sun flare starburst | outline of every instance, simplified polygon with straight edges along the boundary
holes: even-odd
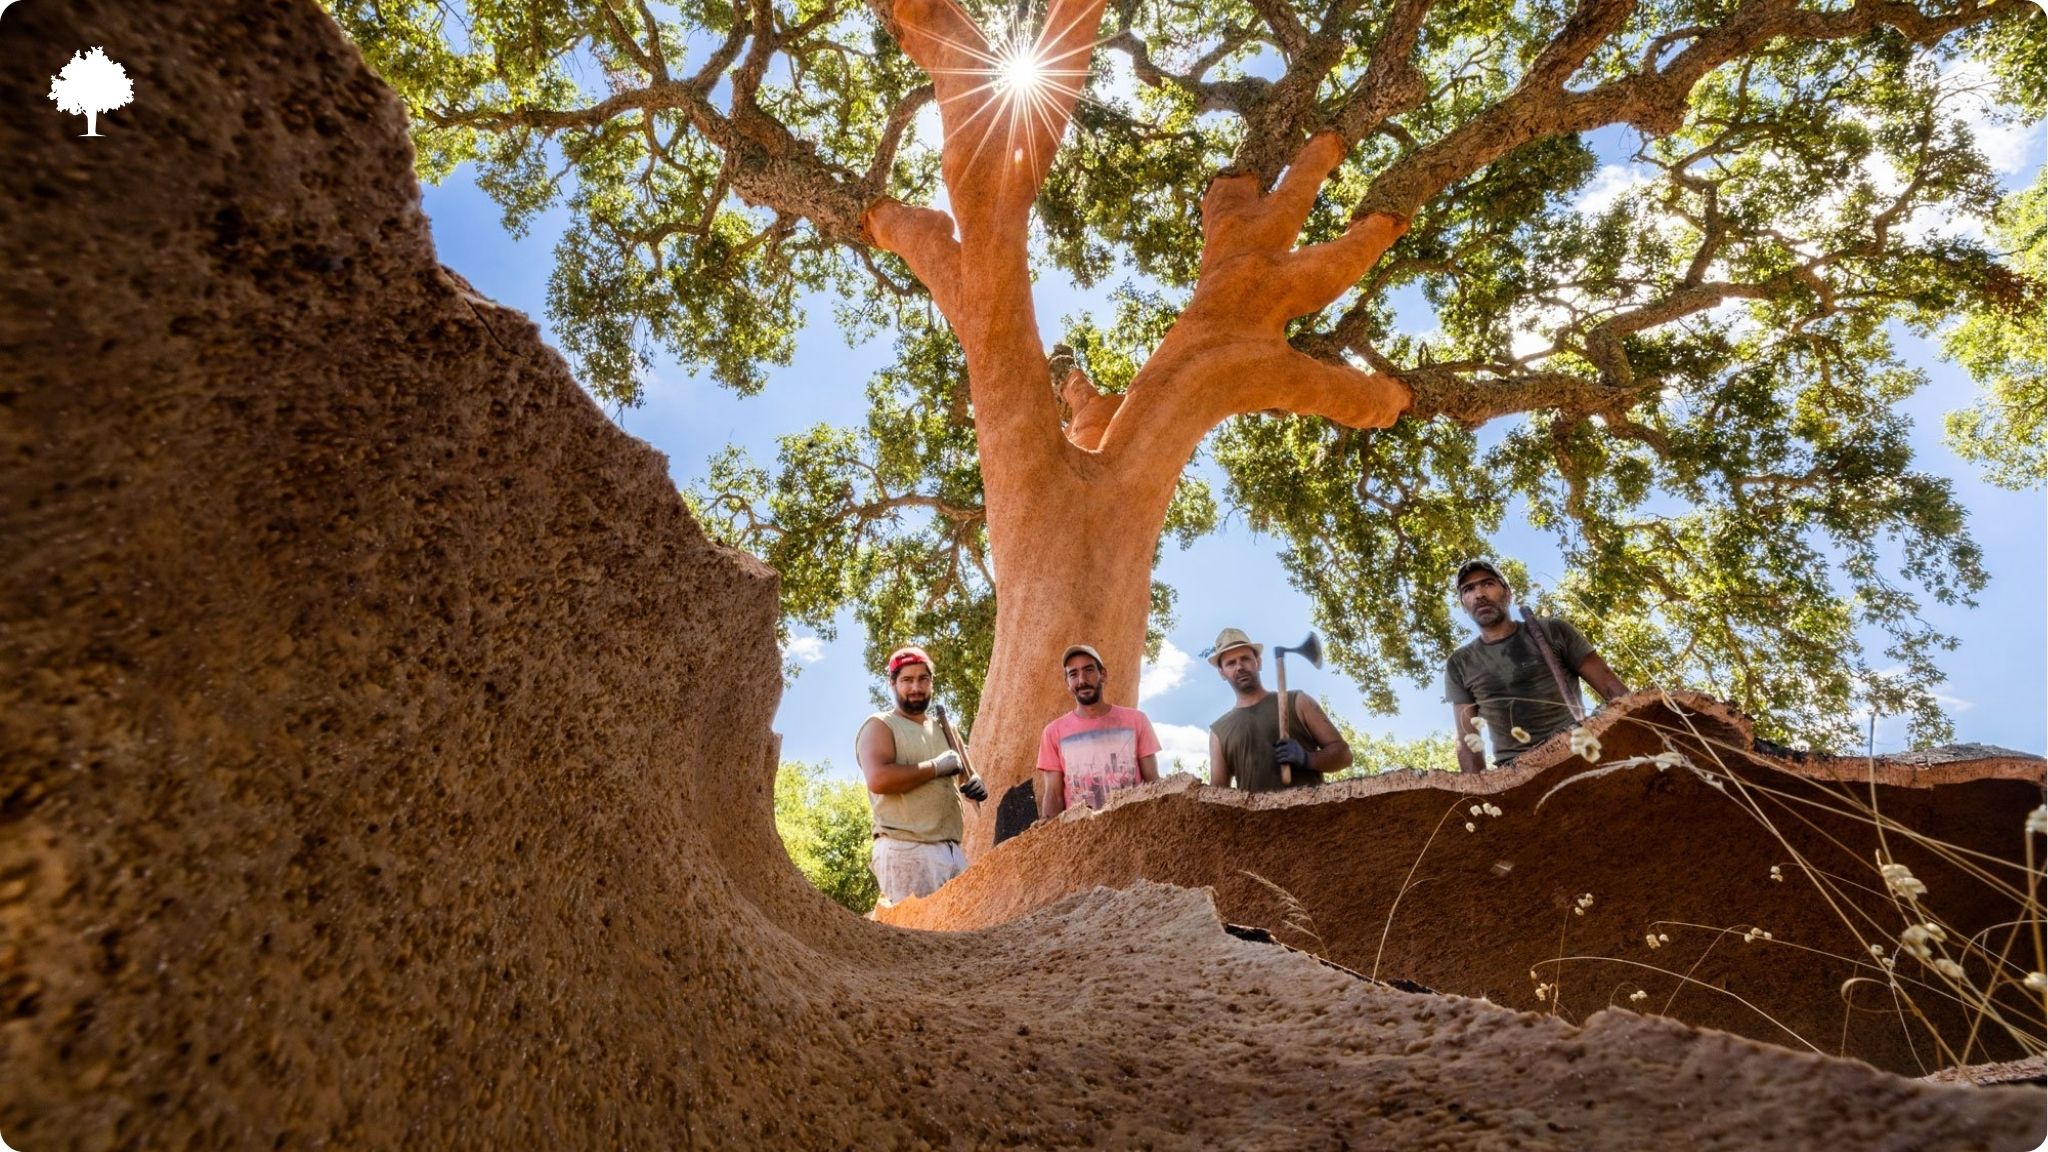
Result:
[[[978,131],[974,155],[995,140],[1006,139],[1001,146],[1019,163],[1038,160],[1042,148],[1048,156],[1065,128],[1072,104],[1086,99],[1087,63],[1096,44],[1069,44],[1072,19],[1043,21],[1032,17],[1028,4],[1022,6],[979,44],[945,41],[972,63],[968,67],[944,68],[937,71],[976,80],[971,87],[942,98],[945,103],[966,99],[975,111],[954,130]]]
[[[995,92],[998,98],[1028,100],[1033,99],[1038,88],[1046,83],[1048,74],[1036,44],[1021,37],[997,49],[995,62],[990,70]]]

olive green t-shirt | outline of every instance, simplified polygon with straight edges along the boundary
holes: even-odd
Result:
[[[957,775],[929,780],[904,793],[884,795],[869,792],[875,834],[894,839],[930,843],[961,840],[963,827]],[[894,741],[893,763],[916,764],[933,759],[948,749],[941,727],[931,718],[913,722],[891,711],[874,714],[869,720],[882,722],[889,728]]]
[[[1322,774],[1306,769],[1294,771],[1292,783],[1284,783],[1273,750],[1279,734],[1279,694],[1270,692],[1258,702],[1246,707],[1235,707],[1212,723],[1210,730],[1216,737],[1237,788],[1249,792],[1273,791],[1289,787],[1306,787],[1322,783]],[[1289,735],[1312,754],[1322,748],[1299,720],[1300,691],[1288,692]]]
[[[1494,643],[1478,637],[1454,651],[1446,664],[1445,698],[1454,705],[1476,703],[1490,738],[1496,765],[1506,765],[1522,752],[1574,724],[1556,680],[1528,631],[1528,621],[1521,621],[1511,635]],[[1564,620],[1553,618],[1539,621],[1575,691],[1579,691],[1576,671],[1595,650],[1577,629]],[[1516,740],[1512,731],[1518,726],[1530,736],[1527,741]]]

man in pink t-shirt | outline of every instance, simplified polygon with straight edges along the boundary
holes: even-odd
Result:
[[[1160,744],[1147,717],[1139,710],[1111,705],[1102,696],[1107,673],[1095,648],[1076,644],[1067,649],[1061,661],[1066,684],[1077,706],[1048,724],[1043,731],[1037,763],[1038,775],[1037,801],[1041,819],[1052,819],[1070,807],[1102,808],[1111,791],[1157,780],[1156,757]]]

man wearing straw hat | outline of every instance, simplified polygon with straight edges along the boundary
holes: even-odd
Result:
[[[1255,643],[1240,629],[1224,628],[1206,658],[1235,692],[1235,707],[1210,725],[1210,782],[1217,787],[1234,785],[1250,793],[1321,784],[1323,774],[1340,771],[1352,762],[1352,751],[1316,701],[1298,691],[1287,692],[1290,739],[1280,740],[1280,698],[1265,689],[1260,676],[1264,644]],[[1291,768],[1292,781],[1283,779],[1282,763]]]

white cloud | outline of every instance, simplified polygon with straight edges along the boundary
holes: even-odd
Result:
[[[825,657],[825,644],[820,638],[813,636],[800,636],[792,638],[788,645],[782,649],[785,659],[808,665],[820,662]]]
[[[1942,84],[1951,94],[1944,110],[1971,128],[1978,146],[1995,172],[2009,176],[2031,170],[2040,152],[2040,124],[2010,119],[2013,110],[1998,106],[1989,69],[1982,60],[1962,60],[1943,73]]]
[[[1598,215],[1605,212],[1626,193],[1654,182],[1649,170],[1626,165],[1608,164],[1600,168],[1584,191],[1580,193],[1575,210],[1586,215]]]
[[[1186,681],[1192,658],[1169,641],[1163,641],[1157,662],[1146,662],[1141,669],[1139,700],[1141,704],[1169,691]]]
[[[1968,711],[1974,708],[1974,703],[1966,699],[1946,694],[1936,690],[1930,693],[1934,700],[1950,711],[1959,713]]]
[[[1154,723],[1154,730],[1161,743],[1158,759],[1159,770],[1162,776],[1178,771],[1189,773],[1204,781],[1208,779],[1209,761],[1209,730],[1202,726],[1164,723]]]

